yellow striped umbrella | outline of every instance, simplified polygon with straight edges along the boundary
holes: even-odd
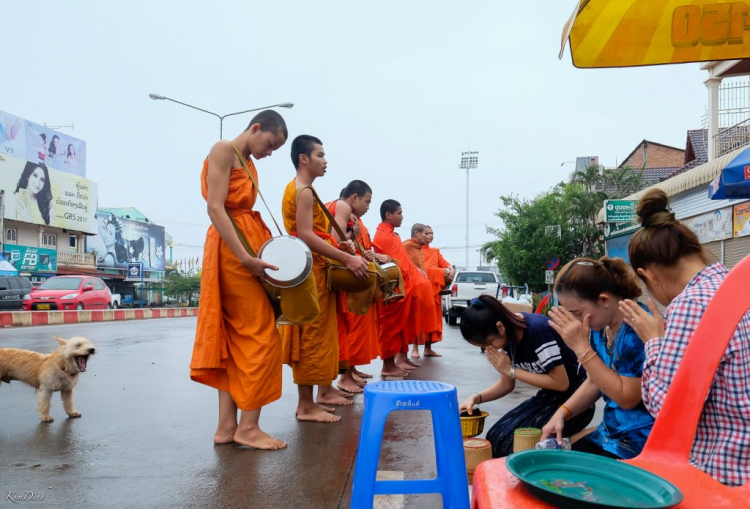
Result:
[[[573,14],[563,29],[560,59],[569,38],[573,64],[580,68],[625,67],[750,58],[750,23],[750,3],[725,0],[579,0]]]

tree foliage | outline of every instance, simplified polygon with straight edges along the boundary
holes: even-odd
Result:
[[[544,263],[555,256],[560,257],[562,265],[575,257],[586,256],[598,259],[604,252],[597,223],[597,217],[604,200],[618,198],[631,194],[642,188],[642,173],[629,167],[604,171],[596,164],[573,173],[569,182],[559,184],[550,190],[531,199],[523,199],[517,196],[501,196],[502,207],[496,214],[503,222],[503,228],[488,228],[488,232],[495,235],[498,239],[487,243],[481,249],[482,256],[490,262],[495,261],[506,280],[518,285],[526,283],[536,292],[546,288],[544,280]]]
[[[194,296],[200,292],[200,281],[201,277],[200,272],[194,274],[172,269],[167,272],[164,279],[165,295],[183,298],[188,302],[192,301]]]

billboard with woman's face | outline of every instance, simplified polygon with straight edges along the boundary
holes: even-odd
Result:
[[[98,210],[96,219],[98,230],[98,235],[87,238],[86,251],[91,253],[96,252],[97,258],[97,266],[102,267],[127,269],[129,263],[142,262],[144,270],[165,271],[165,232],[163,227],[148,223],[127,219],[119,218],[108,212]]]
[[[37,162],[31,162],[11,157],[0,155],[0,188],[5,189],[5,218],[33,224],[53,226],[93,234],[97,232],[95,219],[97,192],[97,184],[82,177],[55,170]]]
[[[26,121],[25,131],[26,143],[26,157],[27,161],[39,163],[56,170],[84,177],[86,173],[85,155],[86,147],[85,142],[62,133],[31,122]]]

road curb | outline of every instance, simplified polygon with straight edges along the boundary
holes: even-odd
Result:
[[[102,310],[62,311],[16,311],[0,312],[0,327],[18,327],[40,325],[51,325],[75,323],[81,323],[147,319],[156,318],[172,318],[197,316],[198,307],[193,308],[159,308]]]

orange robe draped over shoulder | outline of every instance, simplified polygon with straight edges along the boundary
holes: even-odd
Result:
[[[417,314],[421,323],[416,341],[419,344],[423,344],[427,341],[436,343],[442,339],[442,307],[435,308],[437,294],[439,303],[439,293],[444,285],[443,271],[427,267],[425,261],[421,245],[412,239],[407,239],[403,244],[413,263],[427,274],[427,280],[420,283],[418,291],[419,306],[420,310]]]
[[[279,399],[282,391],[281,345],[272,307],[259,279],[244,267],[213,226],[209,226],[204,249],[199,312],[193,353],[190,368],[190,379],[229,393],[241,410],[254,410]],[[231,170],[228,192],[225,204],[251,246],[256,252],[271,234],[258,212],[252,210],[258,193],[243,167]],[[208,161],[204,161],[201,177],[202,196],[207,199],[208,186],[207,181]],[[252,161],[248,159],[247,164],[257,180],[257,173]]]
[[[285,325],[279,326],[282,342],[283,354],[283,362],[291,366],[293,371],[294,383],[301,385],[330,385],[338,375],[339,363],[335,292],[329,290],[326,281],[326,259],[323,255],[313,252],[313,267],[312,272],[315,278],[320,304],[320,314],[315,321],[299,326]],[[294,178],[285,188],[282,200],[282,214],[285,228],[290,235],[297,236],[297,222],[296,217],[299,194],[302,188],[298,188]],[[332,245],[337,245],[329,232],[330,224],[320,206],[314,200],[313,205],[313,232]]]
[[[337,328],[339,351],[339,370],[344,370],[350,368],[350,357],[351,343],[349,333],[349,329],[346,315],[348,314],[347,298],[347,294],[343,292],[336,292],[336,312]],[[334,219],[336,212],[336,206],[339,200],[331,202],[325,204]]]
[[[359,315],[347,312],[348,332],[351,338],[355,338],[350,344],[350,366],[356,366],[369,364],[371,360],[376,359],[380,354],[379,325],[380,302],[375,302],[366,315]],[[361,247],[366,250],[373,249],[372,241],[368,230],[359,217],[356,222],[359,227],[357,238]]]
[[[395,232],[393,226],[383,223],[379,223],[372,243],[376,252],[387,255],[396,260],[402,273],[404,281],[405,298],[391,304],[381,306],[380,321],[380,336],[381,358],[387,359],[400,352],[407,353],[409,343],[416,339],[422,325],[422,321],[417,314],[420,310],[419,298],[415,298],[415,294],[421,293],[418,289],[420,282],[427,282],[410,258],[399,236]]]
[[[431,334],[429,340],[434,342],[442,340],[442,330],[443,326],[442,315],[442,296],[440,292],[447,284],[445,280],[444,269],[452,269],[451,264],[445,260],[440,252],[438,248],[432,248],[428,245],[422,246],[422,251],[425,262],[426,270],[430,279],[434,286],[436,309],[438,314],[437,323],[439,327],[437,332]]]

